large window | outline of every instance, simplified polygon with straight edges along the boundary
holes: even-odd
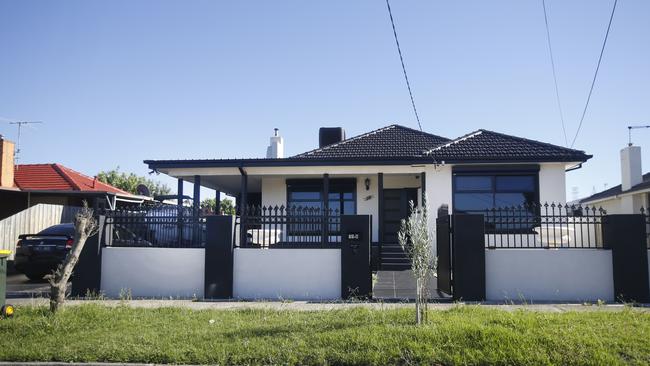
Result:
[[[316,208],[321,209],[325,208],[323,196],[324,195],[323,180],[289,180],[287,183],[287,204],[291,207]],[[340,214],[352,215],[356,214],[356,184],[355,180],[347,179],[330,179],[329,184],[328,205],[331,210]]]
[[[499,208],[525,206],[529,206],[538,201],[538,193],[537,174],[456,174],[454,177],[454,200],[453,207],[455,212],[460,213],[469,213],[473,214],[482,213],[491,208]]]
[[[337,236],[340,230],[339,215],[356,215],[356,181],[352,179],[330,179],[327,200],[330,215],[326,218],[321,215],[322,211],[317,211],[317,217],[309,217],[310,211],[305,212],[305,208],[311,208],[321,210],[325,209],[324,189],[323,180],[287,180],[287,205],[291,208],[288,212],[289,221],[288,230],[291,235],[309,235],[320,234],[322,230],[322,221],[327,219],[329,233]],[[302,208],[301,212],[294,210],[294,208]]]

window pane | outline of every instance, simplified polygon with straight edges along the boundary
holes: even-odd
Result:
[[[294,192],[290,192],[290,200],[320,200],[320,197],[321,193],[317,191],[308,191],[300,192],[292,191]]]
[[[329,195],[328,194],[330,200],[339,200],[341,195],[341,193],[335,192],[330,192]]]
[[[333,214],[337,209],[340,214],[341,209],[340,202],[340,201],[341,200],[330,200],[329,203],[329,209],[332,210]]]
[[[352,192],[344,192],[343,194],[343,198],[346,199],[350,199],[350,200],[354,198],[354,196]]]
[[[493,195],[490,193],[455,193],[455,205],[454,210],[461,211],[482,211],[493,207]]]
[[[343,214],[349,215],[353,215],[356,214],[356,205],[354,201],[344,201],[343,210]]]
[[[492,191],[492,176],[455,176],[455,189],[458,191]]]
[[[535,184],[533,176],[496,176],[496,191],[522,191],[531,192],[535,190]]]

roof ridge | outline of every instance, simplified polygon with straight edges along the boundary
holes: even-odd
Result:
[[[391,125],[387,126],[370,131],[338,142],[321,147],[304,152],[293,156],[294,157],[310,155],[316,152],[321,151],[338,146],[345,144],[349,142],[357,140],[363,137],[385,131],[398,126],[396,123]]]
[[[387,126],[383,127],[358,135],[345,140],[321,147],[314,149],[292,156],[293,157],[302,157],[312,155],[318,152],[323,151],[349,143],[371,135],[386,131],[392,129],[401,129],[411,131],[428,136],[439,139],[449,140],[448,138],[433,134],[428,132],[417,130],[412,128],[397,124],[392,124]]]
[[[101,181],[96,177],[92,177],[76,170],[60,164],[54,164],[59,166],[64,169],[62,170],[67,170],[84,178],[91,180],[97,184],[101,185],[105,187],[109,187],[125,194],[132,195],[131,193]],[[76,182],[76,180],[66,172],[66,175]],[[92,188],[96,188],[93,184]]]
[[[457,143],[461,142],[478,135],[482,133],[484,131],[480,129],[479,129],[461,136],[446,143],[429,150],[424,153],[427,155],[433,153],[434,151],[443,149]]]
[[[53,163],[54,164],[51,164],[52,168],[58,173],[76,190],[82,190],[79,184],[66,172],[65,171],[66,167],[57,163]]]

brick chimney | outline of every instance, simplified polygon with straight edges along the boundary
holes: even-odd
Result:
[[[14,162],[15,144],[14,143],[6,139],[0,134],[0,187],[6,188],[10,188],[14,186],[14,176],[15,162]]]

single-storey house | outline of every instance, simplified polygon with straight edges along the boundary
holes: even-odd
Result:
[[[646,209],[650,208],[650,172],[643,174],[642,170],[641,147],[630,145],[621,150],[620,154],[621,166],[621,184],[615,186],[593,194],[580,200],[580,204],[595,205],[602,207],[610,214],[639,214],[642,208]]]
[[[284,141],[277,133],[271,139],[266,158],[178,160],[145,160],[150,169],[179,179],[179,194],[182,194],[182,181],[195,182],[194,201],[200,202],[198,186],[208,187],[237,198],[239,207],[255,206],[299,206],[311,208],[336,210],[336,214],[372,215],[372,241],[385,249],[396,246],[400,220],[407,216],[409,200],[420,204],[426,194],[432,228],[435,222],[437,209],[445,204],[453,212],[479,213],[489,208],[520,205],[537,202],[565,203],[565,176],[567,172],[578,168],[592,156],[585,152],[514,136],[481,129],[455,139],[451,139],[398,125],[391,125],[347,139],[343,128],[321,128],[318,135],[319,147],[290,157],[283,157]],[[383,267],[409,266],[403,257],[381,257]]]

